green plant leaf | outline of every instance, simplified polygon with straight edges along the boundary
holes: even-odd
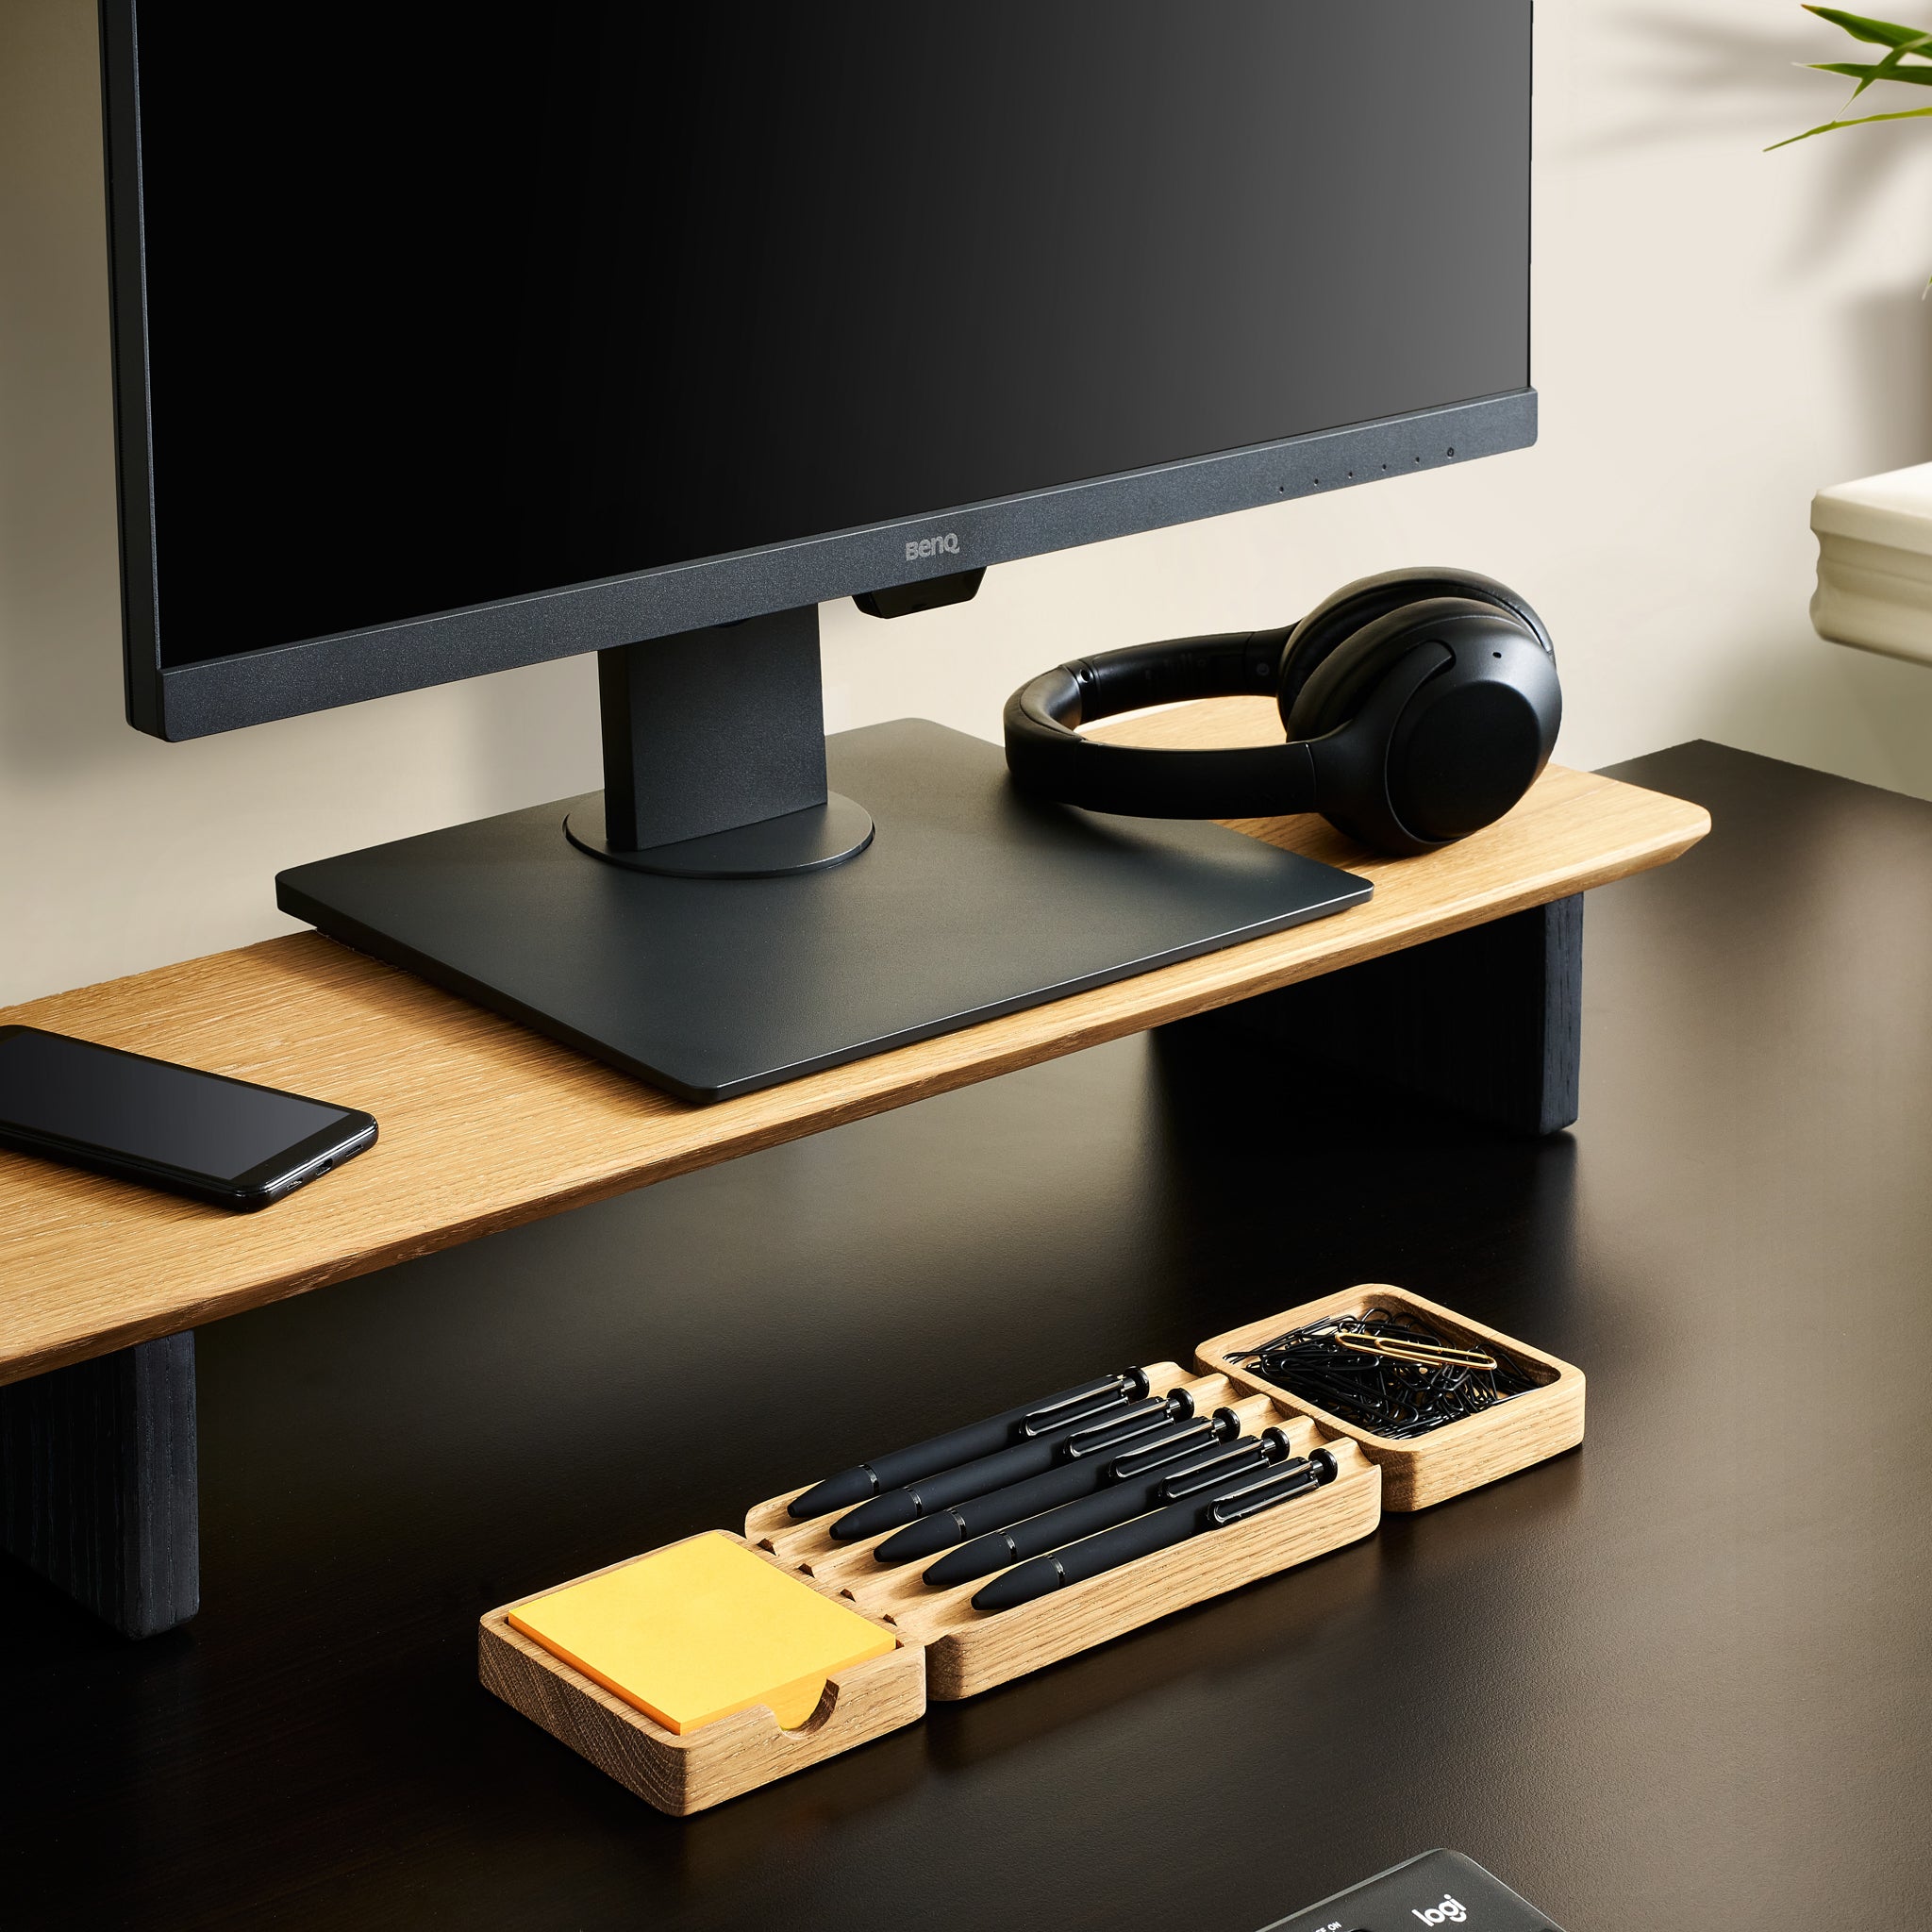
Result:
[[[1908,54],[1922,51],[1932,43],[1932,34],[1919,33],[1912,40],[1896,44],[1858,85],[1852,97],[1854,101],[1874,82],[1892,78],[1900,72]]]
[[[1858,125],[1932,116],[1932,106],[1919,108],[1888,112],[1829,122],[1771,145],[1765,152],[1771,152],[1824,133]]]
[[[1805,9],[1844,30],[1855,38],[1880,45],[1896,46],[1919,37],[1919,29],[1858,16],[1832,8],[1807,4]]]
[[[1874,67],[1860,66],[1855,63],[1834,62],[1807,63],[1810,70],[1852,77],[1865,75],[1874,78],[1879,77]],[[1925,66],[1904,68],[1884,76],[1888,80],[1922,86],[1932,86],[1932,63]]]

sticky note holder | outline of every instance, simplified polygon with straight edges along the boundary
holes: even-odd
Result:
[[[783,1729],[766,1706],[741,1710],[684,1734],[675,1732],[550,1653],[509,1624],[508,1613],[550,1590],[488,1612],[479,1630],[479,1671],[484,1686],[655,1807],[678,1817],[698,1811],[855,1747],[921,1718],[926,1708],[924,1648],[880,1624],[895,1641],[893,1650],[830,1674],[816,1709],[797,1729]],[[759,1557],[796,1579],[798,1573],[760,1550]],[[832,1589],[812,1585],[848,1609],[857,1607]],[[641,1556],[591,1574],[602,1574],[643,1559]]]

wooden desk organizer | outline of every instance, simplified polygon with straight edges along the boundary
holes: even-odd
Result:
[[[1582,1438],[1583,1376],[1569,1365],[1398,1289],[1369,1286],[1254,1323],[1203,1345],[1197,1373],[1166,1361],[1146,1366],[1152,1389],[1187,1388],[1200,1415],[1229,1406],[1249,1433],[1282,1425],[1297,1456],[1322,1446],[1338,1461],[1334,1480],[1291,1502],[1003,1613],[980,1614],[970,1602],[986,1578],[947,1590],[926,1588],[920,1575],[935,1557],[882,1570],[872,1554],[882,1538],[841,1543],[828,1533],[840,1511],[800,1523],[786,1507],[805,1484],[749,1511],[743,1539],[772,1561],[844,1601],[895,1636],[895,1651],[829,1677],[824,1699],[804,1726],[788,1733],[763,1706],[681,1736],[669,1731],[509,1627],[505,1605],[481,1619],[480,1670],[484,1686],[660,1810],[685,1816],[838,1754],[923,1716],[927,1699],[961,1700],[1091,1647],[1170,1613],[1289,1568],[1368,1535],[1378,1525],[1385,1493],[1392,1508],[1423,1507],[1573,1445]],[[1481,1340],[1549,1379],[1535,1391],[1413,1442],[1391,1441],[1355,1428],[1232,1366],[1227,1356],[1325,1313],[1377,1306],[1414,1311],[1457,1340]]]

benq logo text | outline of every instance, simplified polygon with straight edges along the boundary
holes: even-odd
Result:
[[[1445,1895],[1440,1906],[1427,1908],[1412,1908],[1412,1915],[1426,1925],[1434,1926],[1449,1923],[1460,1924],[1468,1918],[1466,1908],[1451,1895]]]
[[[948,532],[941,536],[906,542],[905,553],[907,561],[925,559],[941,554],[955,556],[959,554],[959,541],[956,533]]]

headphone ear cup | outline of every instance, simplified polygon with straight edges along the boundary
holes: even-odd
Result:
[[[1379,681],[1427,636],[1425,626],[1450,617],[1491,613],[1493,607],[1471,599],[1443,597],[1417,605],[1407,601],[1357,629],[1327,651],[1321,665],[1302,684],[1294,703],[1284,721],[1291,741],[1318,740],[1338,729],[1357,714]]]
[[[1291,722],[1305,687],[1342,644],[1366,626],[1411,603],[1442,598],[1465,599],[1502,612],[1522,624],[1553,660],[1554,649],[1547,628],[1532,608],[1511,589],[1478,573],[1445,567],[1414,567],[1360,578],[1341,588],[1306,615],[1292,630],[1284,655],[1277,691],[1278,708],[1291,739],[1303,736]]]
[[[1433,849],[1494,822],[1523,795],[1548,760],[1560,719],[1560,693],[1553,658],[1524,624],[1491,602],[1436,597],[1390,611],[1336,646],[1301,689],[1289,725],[1315,763],[1317,808],[1343,832],[1385,852],[1412,853]]]

